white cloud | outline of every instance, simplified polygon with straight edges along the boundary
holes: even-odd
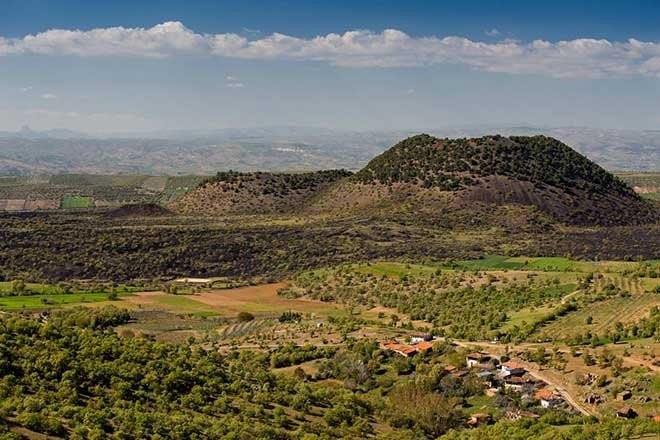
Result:
[[[500,31],[498,29],[494,28],[492,29],[484,31],[487,36],[495,37],[500,35]]]
[[[234,76],[229,75],[225,77],[226,81],[236,81],[240,80],[238,78]]]
[[[591,78],[639,75],[660,77],[660,42],[644,42],[633,39],[621,42],[586,38],[553,42],[538,40],[527,42],[508,40],[491,43],[476,41],[457,36],[439,37],[412,37],[398,30],[390,29],[378,33],[364,30],[349,31],[342,34],[330,34],[304,39],[277,33],[253,40],[234,33],[215,34],[198,34],[178,22],[168,22],[149,28],[131,28],[117,27],[94,29],[88,31],[55,29],[17,39],[0,37],[0,55],[38,54],[47,55],[165,57],[180,55],[200,55],[250,59],[269,59],[302,60],[328,63],[337,66],[360,68],[414,67],[441,64],[454,64],[465,65],[478,70],[515,74],[532,74],[563,78],[585,77]],[[494,35],[496,28],[487,32]]]
[[[242,29],[243,33],[254,35],[258,35],[262,33],[261,32],[259,29],[252,29],[247,27],[243,27]]]
[[[39,96],[43,99],[51,100],[57,98],[57,95],[50,93],[45,93]]]
[[[20,91],[24,93],[31,91],[34,88],[31,86],[26,86],[28,87],[23,87],[19,88]]]

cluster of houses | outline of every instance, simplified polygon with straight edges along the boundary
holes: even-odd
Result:
[[[448,365],[445,369],[446,373],[458,378],[468,375],[472,371],[476,371],[476,376],[482,379],[487,389],[486,393],[491,396],[497,393],[502,388],[509,391],[519,393],[525,398],[533,399],[539,402],[543,408],[556,408],[564,403],[562,396],[553,390],[543,381],[529,374],[522,364],[511,360],[501,363],[499,359],[486,353],[474,352],[466,356],[466,368],[459,368],[453,365]],[[433,337],[421,335],[410,339],[410,343],[401,343],[391,340],[380,343],[381,349],[389,350],[407,358],[433,348]],[[489,420],[490,416],[486,414],[475,414],[467,423],[471,426],[475,426]],[[537,417],[532,413],[518,413],[510,415],[514,419],[525,417]]]
[[[445,372],[453,377],[460,378],[467,375],[472,371],[476,371],[476,376],[482,379],[487,388],[486,394],[492,396],[499,392],[503,388],[512,392],[519,393],[523,399],[532,399],[538,402],[544,408],[556,408],[564,404],[563,397],[542,380],[530,374],[521,363],[511,360],[501,363],[498,358],[482,352],[474,352],[465,356],[466,368],[459,368],[453,365],[449,365],[444,368]],[[388,350],[405,357],[410,357],[431,349],[435,338],[430,335],[418,335],[411,338],[409,343],[401,343],[394,340],[383,341],[380,345],[381,349]],[[488,414],[473,414],[466,424],[472,427],[491,422],[493,418]],[[521,418],[538,418],[539,416],[531,412],[517,409],[506,413],[505,417],[512,420],[517,420]],[[617,417],[626,418],[634,418],[638,415],[630,406],[624,406],[614,413]],[[629,391],[623,391],[617,395],[617,401],[623,401],[630,399],[633,394]],[[595,404],[603,402],[600,396],[593,395],[584,400],[588,403]],[[652,420],[660,422],[660,416],[655,416]]]
[[[498,359],[488,354],[479,352],[471,353],[466,356],[466,364],[469,369],[478,369],[477,376],[483,379],[489,388],[488,392],[492,394],[496,393],[498,388],[503,388],[512,392],[521,393],[523,397],[532,398],[540,403],[543,408],[554,408],[562,404],[564,401],[561,395],[549,388],[545,382],[530,375],[522,364],[512,360],[507,361],[500,364]]]

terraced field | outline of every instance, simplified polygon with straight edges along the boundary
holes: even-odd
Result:
[[[222,340],[233,339],[257,333],[273,325],[275,321],[271,319],[255,319],[255,320],[244,322],[233,323],[218,329],[219,338]]]
[[[182,196],[195,187],[207,177],[203,176],[179,176],[111,175],[64,174],[47,177],[0,177],[0,211],[24,211],[91,208],[98,207],[114,207],[129,203],[167,203]]]
[[[554,321],[540,330],[538,334],[546,334],[558,339],[569,339],[575,335],[588,333],[601,335],[614,328],[617,322],[624,324],[634,323],[640,319],[649,315],[649,310],[655,306],[660,306],[660,295],[651,293],[644,293],[625,298],[618,297],[597,302],[590,305]],[[593,320],[591,324],[587,324],[589,316]]]

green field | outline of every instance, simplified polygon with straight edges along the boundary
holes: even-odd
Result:
[[[61,203],[60,205],[61,209],[71,209],[90,208],[94,206],[94,201],[92,197],[76,196],[66,196],[61,199]]]
[[[11,311],[37,309],[42,309],[97,302],[108,301],[108,293],[86,293],[84,294],[59,294],[20,296],[0,297],[0,310]],[[131,295],[129,294],[118,294],[119,297]]]
[[[84,294],[93,293],[103,293],[104,288],[95,287],[94,290],[83,290],[79,288],[73,287],[69,290],[65,290],[63,286],[59,285],[42,283],[31,283],[29,282],[25,284],[24,290],[27,294],[46,295]],[[13,281],[0,281],[0,298],[4,295],[13,296],[18,294],[13,291]],[[133,286],[120,285],[113,288],[118,294],[135,292],[143,289]]]
[[[66,293],[63,288],[55,285],[39,283],[25,283],[25,290],[36,294],[45,295],[65,294]],[[0,282],[0,294],[8,294],[12,292],[12,287],[13,283],[10,281],[6,281],[4,282]]]

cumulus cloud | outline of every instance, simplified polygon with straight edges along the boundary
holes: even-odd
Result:
[[[31,86],[25,86],[27,87],[23,87],[19,88],[20,91],[24,93],[31,91],[34,88]]]
[[[465,65],[478,70],[515,74],[532,74],[563,78],[587,77],[592,78],[639,75],[660,77],[660,43],[639,41],[634,39],[620,42],[587,38],[553,42],[542,40],[527,42],[508,40],[489,43],[455,36],[439,37],[413,37],[396,29],[388,29],[381,32],[358,30],[337,34],[333,33],[312,38],[300,38],[279,33],[252,39],[234,33],[200,34],[189,29],[179,22],[167,22],[148,28],[109,27],[84,31],[55,29],[17,39],[0,37],[0,55],[40,54],[45,55],[165,57],[181,55],[201,55],[248,59],[277,59],[315,61],[343,67],[368,68],[412,67],[445,64]],[[494,29],[487,33],[495,35]]]
[[[43,99],[50,100],[58,98],[56,97],[58,96],[52,93],[45,93],[39,96]]]
[[[494,28],[493,29],[487,30],[485,32],[486,35],[489,36],[493,37],[498,36],[500,35],[500,31],[498,29]]]

